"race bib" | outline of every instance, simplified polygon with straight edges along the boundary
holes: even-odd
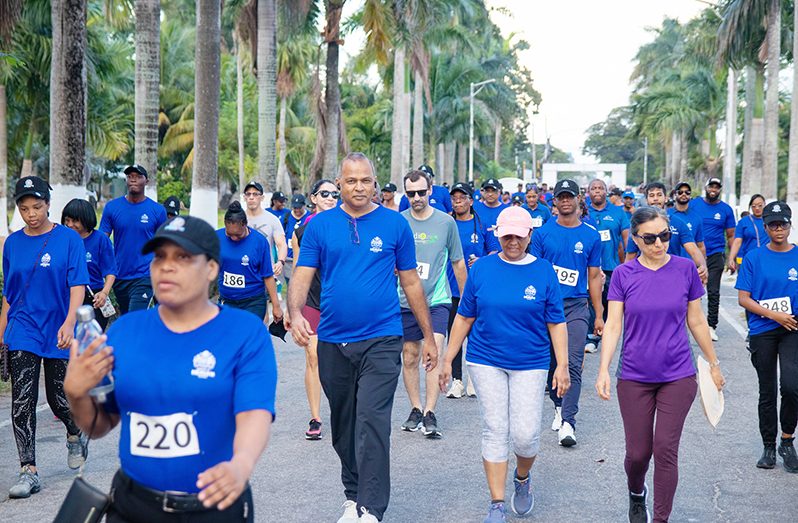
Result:
[[[241,289],[245,288],[245,277],[242,275],[231,273],[224,271],[223,276],[223,284],[225,287]]]
[[[611,231],[609,230],[599,230],[600,237],[602,242],[607,241],[611,241],[612,239]]]
[[[418,262],[417,267],[417,271],[419,276],[421,280],[426,280],[429,278],[430,268],[430,264],[428,263]]]
[[[200,450],[197,432],[193,422],[193,414],[183,413],[178,413],[162,416],[148,416],[134,412],[130,414],[130,451],[132,455],[137,456],[156,458],[170,458],[181,457],[199,454]]]
[[[578,271],[562,267],[556,265],[552,265],[557,275],[558,282],[562,285],[574,287],[577,285],[579,275]]]
[[[790,297],[780,297],[771,299],[761,300],[758,303],[764,308],[772,311],[785,313],[792,314],[791,301]]]
[[[542,217],[533,217],[532,220],[532,227],[534,228],[538,228],[542,226],[543,225],[543,221]]]

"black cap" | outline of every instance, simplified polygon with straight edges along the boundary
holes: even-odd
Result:
[[[511,203],[524,203],[524,199],[519,195],[512,196]]]
[[[466,183],[462,182],[458,182],[453,185],[449,191],[450,195],[454,194],[456,192],[461,192],[469,197],[473,197],[473,191],[471,187]]]
[[[276,201],[280,201],[285,202],[287,199],[286,195],[282,192],[280,191],[276,191],[272,193],[271,200],[272,202]]]
[[[195,255],[204,254],[218,262],[220,261],[220,241],[213,227],[202,219],[190,216],[176,216],[159,227],[154,236],[146,242],[142,249],[142,254],[148,254],[152,252],[164,241],[172,241],[190,253]]]
[[[17,203],[20,199],[26,196],[31,195],[40,199],[49,200],[51,187],[49,185],[46,181],[36,176],[27,176],[19,179],[16,184],[14,198]]]
[[[124,174],[128,175],[132,172],[136,172],[148,179],[148,173],[145,168],[138,164],[131,164],[124,169]]]
[[[791,223],[792,212],[789,206],[784,201],[776,201],[768,204],[764,207],[762,218],[765,225],[776,222]]]
[[[179,199],[175,196],[169,196],[164,202],[164,207],[168,215],[178,215],[181,207],[181,203]]]
[[[424,164],[420,166],[416,169],[425,173],[432,178],[436,177],[435,176],[433,169],[428,165]]]
[[[685,186],[692,191],[692,188],[690,184],[686,181],[680,181],[674,186],[674,190],[677,191],[678,191],[678,189],[684,186]]]
[[[259,183],[255,181],[249,181],[251,182],[247,183],[243,189],[243,192],[247,193],[246,192],[249,188],[253,188],[260,192],[262,194],[264,193],[263,186]]]
[[[620,196],[624,193],[623,192],[619,187],[618,189],[617,187],[610,190],[610,195]]]
[[[394,193],[397,191],[397,187],[395,184],[391,183],[387,183],[382,187],[381,191],[384,192],[390,192]]]
[[[303,194],[294,194],[291,199],[291,207],[294,208],[300,208],[305,206],[306,204],[306,200]]]
[[[496,179],[492,178],[490,178],[485,181],[481,184],[482,189],[489,188],[489,187],[501,191],[502,187],[501,183]]]
[[[722,187],[722,182],[720,178],[714,177],[712,177],[707,180],[705,187],[708,187],[709,185],[716,184],[721,187]]]
[[[561,180],[556,183],[553,193],[554,197],[556,197],[563,193],[568,193],[576,197],[579,193],[578,185],[572,180],[564,179],[566,180]]]

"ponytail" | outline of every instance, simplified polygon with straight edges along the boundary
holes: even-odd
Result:
[[[241,205],[239,201],[233,201],[228,207],[225,213],[224,220],[225,223],[231,223],[236,224],[247,225],[247,218],[246,214]]]

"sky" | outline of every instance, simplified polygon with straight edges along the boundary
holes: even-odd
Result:
[[[639,47],[654,38],[647,28],[660,26],[664,18],[669,17],[685,22],[708,6],[697,0],[486,0],[486,5],[492,9],[491,18],[499,27],[505,37],[515,33],[531,45],[521,56],[521,62],[532,72],[535,88],[543,95],[538,115],[532,118],[535,143],[544,143],[547,135],[551,137],[552,145],[571,153],[578,162],[596,161],[581,154],[586,129],[595,123],[602,122],[613,108],[628,104],[631,89],[629,80],[633,67],[633,59]],[[494,8],[506,8],[510,16],[497,12]],[[527,138],[532,139],[531,128]]]

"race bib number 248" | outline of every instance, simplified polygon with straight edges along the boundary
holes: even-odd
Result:
[[[197,431],[193,423],[193,414],[185,413],[178,413],[162,416],[148,416],[134,412],[130,414],[130,455],[154,458],[170,458],[181,457],[199,454],[200,450]]]
[[[759,300],[759,304],[766,309],[777,312],[792,314],[791,300],[790,297],[781,297],[777,298]]]

